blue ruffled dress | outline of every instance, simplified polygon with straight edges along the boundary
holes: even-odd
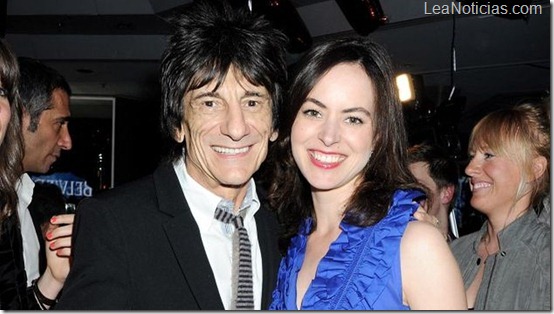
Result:
[[[414,199],[423,196],[422,192],[415,190],[398,190],[394,193],[392,204],[386,217],[373,226],[367,227],[360,227],[341,222],[340,227],[342,231],[337,239],[330,245],[329,250],[319,263],[315,277],[308,288],[302,302],[301,310],[410,310],[402,301],[402,285],[400,261],[400,242],[409,221],[414,220],[413,215],[419,205]],[[291,241],[287,254],[280,263],[277,286],[272,295],[273,300],[269,310],[297,310],[296,301],[296,288],[297,276],[303,262],[308,235],[312,226],[312,218],[307,218],[300,228],[299,232]]]

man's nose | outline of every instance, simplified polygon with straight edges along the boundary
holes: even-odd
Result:
[[[228,136],[235,141],[239,141],[249,133],[249,128],[243,111],[239,104],[229,107],[225,119],[222,123],[221,129],[222,133]]]
[[[62,126],[62,128],[58,143],[59,147],[64,150],[70,150],[72,147],[72,140],[69,131],[67,123]]]

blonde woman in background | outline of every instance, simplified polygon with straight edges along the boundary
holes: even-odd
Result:
[[[477,310],[551,310],[551,248],[551,231],[548,225],[538,220],[537,213],[532,209],[538,206],[549,191],[550,131],[550,121],[549,116],[542,106],[527,104],[490,113],[473,128],[469,143],[470,161],[464,172],[470,177],[470,186],[472,191],[471,206],[486,215],[488,219],[479,231],[465,236],[453,242],[451,247],[461,269],[465,284],[469,308]]]

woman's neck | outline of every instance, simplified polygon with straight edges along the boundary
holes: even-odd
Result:
[[[482,240],[489,254],[488,255],[492,254],[499,250],[500,246],[498,234],[527,211],[530,205],[530,201],[528,195],[526,195],[510,207],[503,210],[497,210],[488,216],[487,229],[487,233]]]
[[[323,191],[312,191],[312,197],[317,225],[317,231],[322,233],[333,232],[340,224],[343,218],[346,204],[350,197],[352,192],[339,189]]]
[[[487,215],[488,223],[488,233],[495,236],[507,226],[525,213],[528,209],[530,205],[530,200],[528,195],[526,195],[520,199],[516,202],[510,206],[506,206],[506,208],[502,209],[498,209]]]

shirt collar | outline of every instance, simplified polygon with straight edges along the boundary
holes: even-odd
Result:
[[[201,232],[209,229],[213,223],[218,223],[214,218],[215,209],[223,198],[210,191],[201,185],[188,174],[183,157],[173,163],[174,169],[192,214]],[[260,207],[260,202],[257,194],[254,180],[250,179],[248,186],[250,190],[246,193],[251,195],[252,199],[252,203],[249,210],[245,213],[244,220],[245,224],[247,224],[253,219],[254,215]]]
[[[22,209],[26,209],[32,200],[33,192],[35,184],[27,173],[24,173],[20,178],[16,186],[17,192],[21,206],[18,206]],[[21,213],[18,214],[22,215]]]
[[[521,216],[517,218],[508,225],[498,232],[499,247],[499,251],[500,251],[514,245],[515,241],[519,240],[522,233],[528,226],[530,224],[534,225],[538,223],[538,219],[536,214],[532,208],[525,211]],[[487,235],[488,229],[488,220],[483,223],[483,224],[478,232],[479,236],[476,237],[473,247],[474,253],[477,254],[480,243],[482,238]]]

